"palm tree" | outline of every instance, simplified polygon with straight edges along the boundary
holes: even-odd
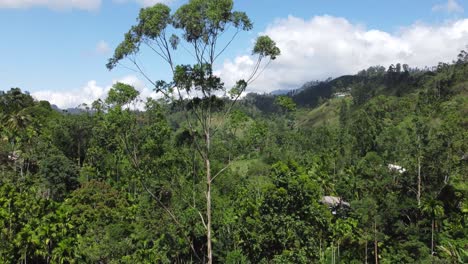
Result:
[[[0,140],[4,141],[8,141],[7,137],[6,128],[4,125],[5,124],[7,119],[7,115],[5,113],[1,112],[0,113]]]
[[[434,251],[434,236],[436,220],[443,216],[444,215],[444,211],[442,203],[438,200],[434,199],[429,199],[422,204],[421,209],[423,213],[431,218],[431,255],[433,256],[435,252]]]
[[[449,241],[447,246],[438,246],[439,249],[444,252],[448,256],[452,263],[467,263],[465,262],[464,261],[464,256],[468,256],[468,252],[461,247],[459,247],[455,245],[452,245]]]
[[[17,140],[20,136],[23,131],[25,131],[31,122],[32,119],[30,115],[23,110],[18,112],[17,112],[5,117],[4,116],[5,122],[5,127],[10,141],[13,141],[13,145]]]
[[[11,151],[13,155],[18,154],[17,150],[19,144],[26,133],[25,132],[33,119],[26,111],[22,110],[21,111],[13,113],[9,115],[2,114],[1,118],[3,118],[2,122],[4,125],[2,130],[4,133],[3,138],[11,144]],[[19,167],[22,178],[23,176],[24,159],[19,159],[19,165],[15,159],[15,171]]]
[[[20,112],[13,113],[7,118],[6,123],[7,127],[13,130],[19,131],[20,130],[24,129],[28,126],[31,121],[31,116],[24,111],[18,111]]]

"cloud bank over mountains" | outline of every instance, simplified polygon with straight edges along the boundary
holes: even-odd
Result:
[[[307,20],[291,16],[287,18],[278,20],[268,27],[262,34],[268,35],[276,42],[282,53],[256,81],[249,89],[255,92],[267,92],[279,89],[291,89],[299,86],[306,81],[315,80],[321,80],[346,74],[354,74],[362,69],[377,65],[388,66],[399,62],[408,64],[412,67],[434,66],[439,62],[449,62],[456,58],[458,52],[468,44],[468,19],[463,19],[436,26],[417,23],[408,27],[402,28],[397,33],[391,33],[375,29],[366,29],[363,25],[354,24],[343,18],[325,15],[317,16]],[[253,66],[254,60],[248,53],[233,59],[225,61],[218,71],[226,84],[232,84],[239,79],[246,78]]]
[[[117,80],[114,80],[112,84],[103,86],[98,85],[96,81],[92,80],[82,87],[77,89],[73,89],[65,91],[55,91],[47,90],[30,93],[36,100],[46,100],[62,109],[75,108],[84,103],[90,106],[94,101],[99,99],[103,100],[107,97],[107,93],[116,82],[120,82],[134,86],[140,93],[140,99],[144,100],[149,97],[153,98],[157,98],[158,96],[155,92],[145,86],[143,82],[134,75],[129,75]],[[136,106],[140,109],[144,109],[144,104],[139,104]]]
[[[311,80],[323,80],[329,77],[336,77],[346,74],[354,74],[361,70],[371,66],[380,65],[387,67],[391,64],[400,63],[405,63],[413,67],[435,66],[439,62],[449,62],[455,59],[460,50],[465,48],[468,43],[468,19],[461,19],[452,21],[439,25],[430,25],[417,23],[401,29],[393,33],[375,29],[368,29],[362,25],[352,23],[344,18],[325,15],[304,19],[292,16],[283,19],[279,19],[266,28],[261,34],[266,34],[276,41],[282,53],[262,74],[248,89],[248,91],[262,93],[282,89],[294,89]],[[44,91],[32,93],[36,98],[46,100],[61,107],[74,107],[83,102],[90,103],[96,99],[104,97],[111,85],[98,86],[95,81],[90,81],[87,85],[79,89],[68,91]],[[247,78],[254,64],[254,58],[248,53],[223,62],[218,67],[216,72],[220,75],[227,86],[233,85],[237,80]],[[122,78],[133,84],[137,83],[137,87],[142,93],[142,97],[155,96],[146,83],[134,76]]]

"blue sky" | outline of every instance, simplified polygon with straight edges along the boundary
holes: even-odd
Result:
[[[456,56],[457,51],[468,44],[468,22],[465,11],[468,7],[467,0],[354,0],[292,0],[288,1],[270,0],[235,0],[236,9],[246,11],[254,23],[254,30],[239,37],[234,44],[219,62],[218,68],[222,76],[227,76],[227,83],[241,77],[245,65],[249,65],[249,49],[254,38],[260,33],[267,33],[283,46],[284,56],[253,86],[253,91],[266,92],[277,89],[298,87],[305,81],[354,72],[358,69],[376,64],[387,66],[390,62],[407,61],[418,67],[434,65],[440,60],[448,61]],[[47,99],[63,106],[72,106],[78,100],[88,101],[103,94],[115,80],[126,80],[144,90],[146,85],[138,75],[122,67],[110,72],[104,66],[113,49],[121,40],[124,34],[135,21],[139,8],[156,0],[0,0],[0,89],[6,90],[12,87],[19,87],[30,92],[40,99]],[[169,77],[168,70],[146,56],[144,60],[156,80]],[[186,1],[174,0],[167,3],[174,9]],[[444,41],[449,39],[451,44],[445,46]],[[82,99],[79,93],[89,93]]]

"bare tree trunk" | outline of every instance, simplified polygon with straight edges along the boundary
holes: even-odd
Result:
[[[332,252],[331,257],[331,263],[334,264],[335,264],[335,250],[334,245],[332,242],[332,246],[331,248]]]
[[[434,228],[435,222],[433,218],[432,222],[431,233],[431,258],[435,257],[434,256]]]
[[[323,263],[323,259],[322,244],[322,239],[320,239],[319,248],[319,263]]]
[[[77,150],[78,154],[77,152],[78,156],[78,167],[81,168],[81,143],[79,140],[78,145],[78,152]]]
[[[374,218],[374,250],[375,260],[375,264],[378,264],[379,263],[378,256],[378,244],[377,237],[376,222]]]
[[[417,198],[418,206],[420,206],[421,202],[421,159],[419,154],[418,157],[418,179],[417,194]]]
[[[207,168],[207,191],[206,195],[207,207],[206,211],[207,217],[207,248],[208,260],[208,264],[212,264],[212,255],[211,234],[211,178],[210,163],[209,159],[206,160]]]
[[[205,159],[206,167],[206,179],[207,183],[206,200],[206,207],[207,205],[206,211],[207,221],[206,225],[207,233],[207,258],[208,258],[207,262],[208,264],[212,264],[212,246],[211,239],[212,241],[211,226],[211,168],[209,156],[210,142],[210,133],[211,132],[207,131],[205,132],[206,136],[206,145],[207,151]]]
[[[368,242],[366,238],[365,249],[365,264],[369,263],[368,262]]]
[[[340,241],[338,241],[337,250],[338,263],[340,263]]]
[[[11,208],[11,200],[9,200],[8,208],[9,218],[9,239],[13,238],[12,237],[12,223]]]

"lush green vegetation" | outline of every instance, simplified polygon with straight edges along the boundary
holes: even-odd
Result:
[[[355,75],[305,85],[303,89],[281,96],[250,94],[240,99],[249,82],[241,80],[228,97],[215,97],[223,83],[211,73],[212,63],[197,62],[192,66],[174,66],[174,81],[170,83],[155,82],[156,90],[195,89],[198,94],[191,99],[161,100],[146,99],[144,110],[137,110],[138,92],[131,85],[116,83],[104,101],[98,100],[76,115],[55,111],[48,102],[36,100],[16,87],[0,94],[0,263],[205,263],[211,261],[217,263],[468,263],[468,168],[468,55],[463,51],[453,63],[422,70],[398,64],[388,68],[372,67]],[[200,43],[212,41],[213,31],[204,31],[187,20],[199,9],[189,5],[175,13],[176,22],[169,22],[169,11],[159,5],[142,11],[138,25],[129,31],[107,67],[113,68],[124,57],[139,52],[138,47],[144,39],[157,41],[168,22],[185,31],[184,41]],[[216,16],[218,9],[231,11],[232,6],[220,5],[203,13],[222,30],[226,22],[247,31],[252,25],[243,12],[233,12],[228,16]],[[273,59],[280,54],[269,37],[260,37],[254,49],[260,57]],[[197,5],[206,1],[196,0],[189,3]],[[181,41],[171,36],[171,44]],[[148,19],[155,15],[164,21]]]
[[[236,263],[328,263],[332,262],[353,263],[372,262],[391,263],[462,263],[467,261],[467,187],[468,64],[465,59],[450,65],[440,65],[435,70],[398,72],[398,81],[390,81],[391,71],[384,71],[375,76],[366,71],[348,83],[351,94],[342,98],[322,98],[323,103],[315,108],[297,106],[290,96],[272,99],[271,111],[263,111],[255,106],[270,96],[249,95],[236,106],[213,139],[212,163],[215,171],[230,166],[219,174],[213,187],[213,257],[215,262]],[[2,263],[28,262],[33,263],[199,263],[206,260],[206,234],[202,219],[205,208],[203,159],[193,151],[197,136],[190,134],[181,108],[165,101],[147,100],[145,111],[137,111],[125,106],[137,97],[131,86],[116,84],[105,102],[97,101],[89,110],[73,115],[54,111],[48,102],[38,102],[16,87],[0,95],[2,120],[0,154],[1,161],[0,212],[1,231],[0,256]],[[351,205],[330,207],[319,202],[323,196],[338,196]],[[389,168],[389,164],[401,166],[405,172]]]

